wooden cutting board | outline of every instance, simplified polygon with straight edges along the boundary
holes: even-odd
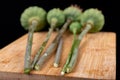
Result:
[[[85,80],[92,79],[102,79],[115,80],[116,78],[116,34],[113,32],[106,32],[90,33],[84,36],[84,37],[79,47],[79,52],[78,61],[76,66],[74,70],[70,73],[63,76],[60,75],[61,70],[67,58],[72,43],[73,37],[69,32],[65,32],[63,37],[64,43],[62,53],[61,53],[62,55],[60,63],[60,65],[58,68],[54,68],[53,65],[54,58],[55,56],[55,51],[49,60],[45,63],[40,71],[34,71],[34,70],[28,75],[23,73],[24,67],[24,57],[26,48],[27,34],[24,35],[7,46],[0,50],[0,80],[2,79],[3,80],[74,80],[87,79]],[[37,32],[39,33],[34,33],[33,45],[32,50],[32,60],[37,50],[38,52],[39,47],[44,39],[46,35],[46,32]],[[46,46],[44,52],[48,46],[52,41],[56,35],[56,32],[53,32],[52,36],[51,36],[49,41]]]

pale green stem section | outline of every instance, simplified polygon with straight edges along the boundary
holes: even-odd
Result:
[[[50,28],[48,33],[45,39],[39,49],[33,60],[32,64],[32,68],[34,68],[34,67],[40,56],[40,55],[44,49],[48,41],[50,36],[53,31],[53,30],[54,29]]]
[[[55,50],[57,45],[59,41],[59,40],[63,34],[64,33],[71,22],[70,18],[69,20],[68,18],[67,22],[66,22],[58,33],[57,35],[53,41],[48,48],[44,55],[40,57],[39,61],[36,63],[35,68],[37,70],[39,70],[46,60],[52,53],[54,50],[54,48]]]
[[[63,41],[62,37],[61,37],[59,42],[57,50],[54,61],[54,67],[58,67],[60,62],[61,55],[63,43]]]
[[[74,33],[74,38],[71,49],[67,58],[66,63],[65,63],[63,68],[61,72],[61,75],[64,75],[67,70],[67,67],[71,59],[74,48],[76,40],[76,30],[74,28],[74,32],[73,35]]]
[[[92,27],[90,24],[87,24],[85,28],[81,33],[78,38],[77,40],[76,38],[75,45],[73,51],[73,52],[70,62],[67,67],[67,73],[71,72],[75,66],[75,65],[77,62],[78,52],[79,54],[78,49],[79,51],[79,45],[81,41],[85,35]]]
[[[35,56],[35,58],[33,60],[32,66],[30,67],[34,68],[34,67],[40,56],[40,55],[44,49],[47,43],[50,38],[51,35],[53,31],[56,26],[57,22],[57,19],[55,18],[54,17],[51,21],[51,26],[48,32],[46,37],[41,46],[39,49],[39,50]]]
[[[75,42],[73,41],[71,49],[67,58],[66,63],[65,63],[63,68],[61,72],[61,75],[64,75],[66,71],[66,69],[70,61],[72,56],[71,56],[73,52],[73,47],[74,49]]]
[[[50,57],[57,47],[57,45],[60,39],[60,37],[57,37],[49,46],[45,52],[40,58],[36,64],[35,67],[36,70],[40,70],[43,65],[48,58]]]
[[[30,72],[31,68],[31,51],[33,38],[33,34],[37,26],[38,22],[34,20],[33,19],[31,26],[29,27],[28,38],[27,43],[25,56],[24,61],[24,73],[28,74]]]
[[[72,55],[71,54],[71,59],[66,69],[67,74],[68,73],[72,71],[75,66],[75,65],[77,61],[78,52],[79,48],[78,41],[76,39],[75,43]]]
[[[67,20],[61,29],[56,37],[58,36],[62,36],[64,32],[65,32],[67,28],[70,24],[72,21],[71,19],[67,19]]]
[[[80,43],[80,41],[81,41],[85,34],[87,34],[92,27],[92,25],[90,24],[86,24],[85,29],[80,33],[78,37]]]

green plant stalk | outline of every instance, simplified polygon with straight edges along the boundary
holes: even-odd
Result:
[[[58,67],[60,62],[61,53],[63,44],[63,40],[61,36],[57,49],[57,50],[54,61],[54,65],[53,63],[54,67]]]
[[[45,39],[39,49],[33,60],[32,65],[32,69],[33,69],[40,56],[46,45],[52,32],[53,32],[53,28],[50,28],[48,33]]]
[[[47,54],[51,54],[52,52],[52,50],[53,52],[56,47],[59,41],[59,40],[63,34],[66,30],[68,26],[72,21],[71,19],[67,19],[67,21],[66,22],[60,30],[55,38],[48,48],[47,51],[48,49]],[[47,57],[44,58],[43,56],[42,58],[40,57],[39,61],[36,63],[35,68],[37,70],[39,70],[41,66],[39,65],[43,64],[43,63],[46,59]],[[49,48],[50,48],[50,49],[49,50]],[[44,54],[44,56],[45,56],[45,55]]]
[[[60,37],[57,37],[49,46],[46,51],[40,58],[36,64],[35,66],[35,70],[40,70],[42,66],[49,57],[50,57],[57,47],[57,45],[60,39]]]
[[[56,37],[62,36],[64,32],[65,32],[67,28],[70,24],[72,21],[71,19],[67,19],[67,20],[59,32]]]
[[[75,43],[72,55],[71,54],[71,59],[66,69],[67,74],[68,73],[72,71],[75,66],[75,65],[77,62],[78,53],[79,47],[79,41],[77,40],[75,40]]]
[[[83,31],[79,34],[78,38],[79,42],[80,44],[80,42],[85,35],[89,32],[92,27],[92,25],[88,23],[87,23],[85,27],[85,29],[83,29]]]
[[[67,67],[67,73],[71,72],[75,66],[76,62],[77,64],[77,59],[78,55],[79,45],[82,39],[87,32],[92,28],[91,24],[87,24],[85,28],[81,33],[82,34],[79,34],[78,39],[76,39],[75,43],[76,41],[74,48],[73,49],[73,53],[70,61]]]
[[[69,64],[71,57],[71,56],[73,52],[74,44],[76,42],[73,42],[71,49],[67,58],[66,63],[65,63],[63,68],[61,72],[61,75],[64,75],[66,71],[67,65]]]
[[[31,66],[31,51],[33,38],[33,34],[35,30],[38,23],[36,20],[33,20],[31,26],[29,28],[28,34],[28,38],[27,43],[25,56],[24,61],[24,73],[28,74],[29,72],[30,74]]]
[[[71,49],[70,50],[69,54],[67,58],[66,63],[65,63],[63,68],[61,72],[61,75],[64,75],[67,70],[67,67],[71,59],[74,48],[76,40],[76,31],[78,31],[74,29],[74,38]]]
[[[31,65],[32,69],[33,69],[40,56],[40,55],[44,49],[53,31],[56,26],[57,20],[58,19],[54,18],[50,21],[52,22],[51,25],[51,26],[47,34],[47,35],[40,48],[35,56],[35,58],[33,60],[32,67]]]

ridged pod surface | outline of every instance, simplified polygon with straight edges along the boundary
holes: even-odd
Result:
[[[38,22],[38,24],[35,30],[35,31],[39,31],[45,27],[46,21],[46,14],[47,14],[45,10],[43,8],[36,6],[33,6],[29,7],[23,11],[22,15],[21,13],[21,18],[20,19],[22,27],[26,30],[28,30],[30,25],[31,25],[33,20],[39,21]]]
[[[56,22],[56,26],[54,27],[60,27],[65,21],[65,14],[64,16],[63,11],[58,8],[54,8],[48,12],[47,16],[47,20],[49,24],[53,24],[51,23],[55,21]]]
[[[87,24],[88,23],[92,24],[92,29],[88,32],[96,32],[100,31],[103,27],[105,22],[104,17],[104,16],[100,10],[91,8],[86,10],[85,10],[82,15],[81,18],[81,23],[83,26]]]
[[[82,8],[81,10],[78,6],[74,5],[76,6],[71,6],[64,9],[64,13],[67,19],[69,18],[70,19],[74,21],[80,21],[82,12]]]

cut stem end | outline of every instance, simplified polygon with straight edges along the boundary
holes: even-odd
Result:
[[[40,69],[39,65],[35,65],[35,70],[40,70]]]
[[[56,63],[54,63],[54,67],[58,67],[59,65]]]
[[[32,69],[25,69],[24,72],[25,74],[29,74],[31,70]]]
[[[66,73],[62,71],[61,74],[62,76]]]
[[[67,68],[66,71],[68,74],[70,72],[70,68]]]

